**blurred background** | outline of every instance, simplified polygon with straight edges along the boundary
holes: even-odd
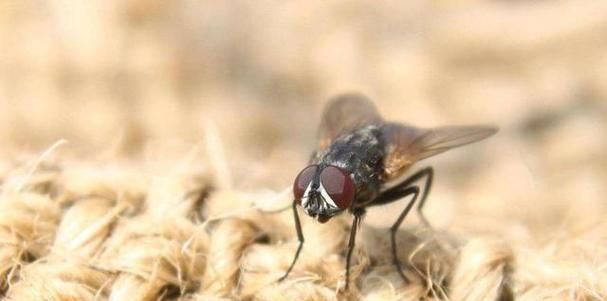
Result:
[[[437,175],[426,213],[434,225],[455,230],[534,240],[560,229],[575,229],[603,220],[607,209],[605,181],[607,177],[607,2],[594,0],[492,1],[471,0],[395,1],[316,1],[294,2],[264,1],[191,1],[131,0],[49,1],[0,1],[0,158],[7,163],[25,152],[40,153],[61,137],[70,142],[63,150],[88,159],[106,153],[132,161],[181,157],[193,148],[205,148],[205,133],[215,132],[224,150],[224,156],[235,186],[241,190],[283,189],[289,186],[315,146],[316,131],[323,105],[335,93],[358,90],[374,99],[385,118],[427,127],[450,124],[488,123],[498,125],[502,130],[489,140],[441,155],[418,165],[434,164]]]

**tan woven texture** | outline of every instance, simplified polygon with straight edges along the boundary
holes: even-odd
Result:
[[[607,300],[607,2],[594,0],[508,1],[231,1],[95,0],[85,1],[9,0],[0,2],[0,257],[0,300],[20,301],[115,300],[480,300]],[[386,118],[426,127],[451,124],[496,124],[502,129],[495,137],[415,164],[412,171],[431,164],[436,170],[435,182],[424,211],[433,228],[424,228],[413,213],[397,232],[398,256],[411,283],[405,285],[392,263],[388,230],[406,203],[370,209],[364,218],[352,260],[351,290],[344,291],[345,250],[352,217],[345,214],[320,225],[300,212],[306,241],[299,261],[286,281],[276,282],[289,266],[298,245],[291,210],[268,214],[291,204],[291,183],[314,149],[320,113],[329,96],[352,89],[369,95]]]

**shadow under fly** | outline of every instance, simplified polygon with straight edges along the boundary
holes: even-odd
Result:
[[[291,264],[279,281],[285,280],[295,265],[303,247],[304,237],[296,206],[301,206],[306,214],[322,223],[347,210],[353,217],[347,249],[345,275],[345,288],[349,288],[350,261],[355,244],[356,233],[360,225],[361,219],[368,207],[382,205],[406,198],[409,202],[390,229],[391,251],[396,269],[405,282],[408,283],[396,250],[396,234],[402,222],[414,206],[425,226],[431,226],[421,212],[432,185],[434,172],[431,166],[423,168],[396,184],[392,183],[398,179],[416,162],[454,148],[484,139],[496,133],[498,128],[490,126],[450,126],[431,128],[419,128],[402,123],[386,121],[382,119],[373,103],[361,94],[342,94],[332,99],[328,104],[323,114],[319,131],[319,143],[307,166],[297,176],[293,185],[294,200],[292,204],[295,225],[299,244]]]

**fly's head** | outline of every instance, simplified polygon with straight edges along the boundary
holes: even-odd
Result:
[[[302,207],[305,213],[323,223],[327,222],[331,218],[349,207],[353,203],[355,192],[355,186],[348,172],[336,166],[332,166],[310,165],[302,170],[296,178],[294,183],[293,190],[295,199]]]

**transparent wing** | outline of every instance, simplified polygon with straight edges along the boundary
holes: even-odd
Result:
[[[332,141],[343,134],[357,129],[366,125],[380,123],[382,120],[374,104],[364,95],[355,93],[349,93],[336,96],[326,105],[321,121],[319,132],[319,148],[324,149],[328,147]]]
[[[387,155],[384,162],[385,166],[385,172],[388,180],[400,176],[409,166],[418,161],[439,154],[448,150],[484,139],[496,133],[498,129],[496,127],[479,125],[473,126],[450,126],[425,129],[421,129],[403,124],[393,123],[387,123],[383,130],[388,144],[387,151]]]

